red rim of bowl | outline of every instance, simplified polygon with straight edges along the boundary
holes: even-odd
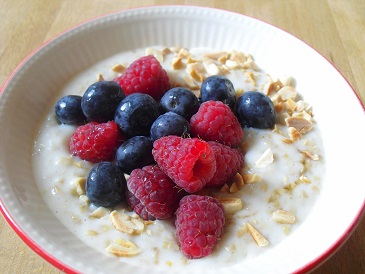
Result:
[[[0,200],[0,210],[5,219],[10,226],[23,241],[26,244],[34,251],[44,259],[60,270],[69,273],[75,274],[80,272],[75,270],[50,254],[37,245],[15,221],[6,208],[1,199]],[[364,201],[356,216],[352,222],[340,237],[324,252],[318,257],[309,262],[305,265],[293,272],[299,274],[306,273],[314,269],[319,266],[327,260],[342,246],[343,246],[355,230],[360,221],[365,214],[365,201]],[[106,16],[129,10],[135,10],[154,7],[158,7],[158,5],[153,6],[147,6],[116,11],[97,16],[79,23],[67,29],[51,38],[43,43],[29,54],[14,70],[6,80],[0,90],[0,95],[17,72],[23,65],[30,58],[38,51],[58,37],[82,25]],[[293,37],[294,38],[305,44],[327,61],[347,83],[355,95],[365,114],[365,107],[362,103],[359,96],[349,82],[335,66],[325,57],[310,45],[294,36],[290,33],[275,26],[267,22],[257,18],[232,11],[208,7],[193,5],[188,5],[193,7],[224,11],[236,14],[236,15],[248,17],[266,24]],[[170,6],[181,6],[179,5],[167,5]],[[187,5],[181,7],[189,7]]]

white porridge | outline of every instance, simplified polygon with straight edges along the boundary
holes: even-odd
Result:
[[[190,266],[200,264],[212,269],[254,257],[283,241],[303,222],[310,212],[319,194],[321,181],[324,171],[323,148],[319,130],[312,117],[310,105],[302,101],[296,93],[295,85],[290,77],[280,81],[272,78],[257,67],[251,56],[232,51],[215,53],[211,50],[201,49],[184,50],[173,48],[167,51],[160,47],[146,49],[150,53],[154,54],[167,72],[173,86],[185,86],[197,92],[203,78],[212,74],[223,74],[232,82],[239,96],[244,91],[260,91],[272,98],[277,112],[277,121],[274,129],[263,130],[248,128],[244,128],[244,140],[241,146],[244,156],[244,167],[239,173],[237,180],[232,186],[225,185],[222,189],[212,194],[217,197],[236,197],[244,205],[232,215],[227,216],[225,231],[213,253],[207,257],[195,260],[187,260],[180,251],[175,239],[173,221],[168,220],[144,222],[142,232],[136,234],[119,232],[110,221],[110,210],[102,211],[89,203],[82,187],[83,181],[93,165],[69,154],[68,143],[77,126],[60,125],[54,116],[54,103],[64,95],[82,95],[90,84],[95,82],[97,76],[106,80],[112,80],[121,74],[116,64],[126,67],[133,61],[146,54],[144,49],[122,53],[100,62],[78,75],[66,85],[52,104],[35,140],[33,160],[35,178],[48,205],[62,223],[92,248],[113,257],[107,249],[110,244],[122,238],[136,244],[140,252],[127,257],[114,258],[133,264],[155,265],[164,270],[184,266],[187,271]],[[253,226],[264,238],[263,242],[256,243],[249,230]],[[128,211],[125,203],[114,209],[132,216],[137,216],[132,212]],[[284,220],[280,221],[283,212],[277,210],[285,210]],[[238,179],[243,178],[244,184]]]

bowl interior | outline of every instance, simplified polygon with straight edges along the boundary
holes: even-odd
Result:
[[[193,7],[167,6],[129,10],[102,17],[78,26],[48,42],[21,64],[5,85],[2,92],[0,104],[0,126],[2,130],[0,137],[0,188],[2,205],[14,226],[29,240],[34,248],[44,251],[51,262],[60,262],[71,269],[89,273],[115,273],[122,267],[125,272],[134,271],[136,266],[122,264],[112,258],[102,255],[76,238],[51,212],[43,200],[32,173],[32,154],[34,138],[42,120],[64,84],[78,73],[99,61],[120,52],[155,45],[194,47],[206,47],[222,50],[236,49],[251,53],[259,66],[272,75],[291,75],[296,78],[298,90],[313,106],[315,117],[322,134],[326,156],[326,171],[320,196],[310,215],[297,231],[282,243],[254,259],[221,270],[222,272],[247,271],[293,272],[316,259],[346,234],[363,207],[365,185],[360,183],[362,163],[357,157],[365,154],[364,110],[348,83],[324,58],[299,40],[274,27],[251,18],[229,12],[212,9]],[[158,268],[146,269],[150,273],[158,272]]]

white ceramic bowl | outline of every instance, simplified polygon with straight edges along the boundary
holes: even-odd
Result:
[[[342,244],[357,224],[364,208],[365,186],[361,181],[364,165],[360,159],[365,155],[365,122],[364,109],[349,84],[329,62],[308,46],[294,37],[270,25],[242,15],[216,9],[182,6],[161,6],[122,11],[81,24],[46,43],[24,61],[9,78],[3,88],[0,103],[0,180],[1,210],[12,227],[25,242],[43,257],[57,267],[68,272],[99,273],[157,273],[160,269],[152,267],[146,268],[123,264],[92,249],[76,238],[51,212],[44,201],[35,181],[32,171],[32,159],[33,139],[50,101],[55,98],[63,85],[73,76],[98,61],[123,51],[155,45],[194,47],[208,47],[221,50],[236,49],[253,54],[257,63],[270,73],[295,75],[297,86],[306,100],[313,105],[317,121],[322,133],[326,157],[326,171],[319,199],[310,215],[301,226],[283,242],[254,259],[220,269],[210,270],[217,273],[271,273],[306,272],[324,260]],[[185,269],[174,270],[181,273]]]

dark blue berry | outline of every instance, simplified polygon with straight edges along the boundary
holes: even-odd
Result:
[[[82,97],[81,96],[73,95],[67,95],[58,100],[58,101],[55,106],[55,112],[56,116],[60,123],[66,124],[79,125],[84,124],[87,120],[87,119],[83,113],[81,106],[81,101]]]
[[[160,114],[158,104],[152,97],[146,94],[138,93],[134,93],[129,95],[122,100],[118,106],[115,113],[114,120],[118,125],[120,129],[125,135],[129,137],[138,136],[149,136],[150,130],[152,124],[157,118]]]
[[[185,118],[178,114],[173,112],[167,112],[167,113],[160,115],[154,122],[151,127],[150,134],[150,138],[154,141],[164,136],[170,135],[183,136],[187,136],[190,132],[190,124]]]
[[[272,128],[275,123],[275,109],[273,103],[269,97],[259,92],[253,91],[243,93],[238,99],[237,102],[237,113],[240,123],[244,126],[262,129]]]
[[[199,107],[199,103],[198,99],[193,92],[189,89],[180,87],[176,87],[171,89],[164,94],[160,101],[160,106],[163,112],[170,112],[168,111],[174,112],[182,116],[188,120],[198,111]]]
[[[124,199],[124,194],[126,187],[126,180],[124,174],[114,163],[108,162],[100,162],[93,167],[90,171],[88,175],[85,188],[86,188],[86,194],[92,204],[96,206],[109,207],[113,207],[121,203]]]
[[[205,79],[201,86],[200,93],[201,91],[201,98],[203,102],[212,100],[216,101],[220,101],[229,106],[233,110],[235,106],[236,98],[235,90],[233,85],[230,80],[223,76],[218,75],[214,75]]]
[[[152,153],[153,143],[148,137],[144,136],[134,136],[126,141],[117,149],[115,161],[117,166],[125,173],[130,174],[133,170],[137,168],[141,168],[147,165],[155,163]]]
[[[89,86],[84,94],[82,98],[81,105],[83,112],[89,121],[102,122],[107,122],[113,120],[115,111],[117,107],[121,100],[125,98],[125,95],[119,84],[113,81],[99,81]]]

